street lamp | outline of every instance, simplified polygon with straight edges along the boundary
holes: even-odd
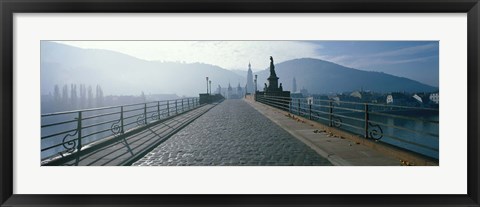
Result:
[[[257,75],[255,75],[255,93],[257,90]]]
[[[209,79],[210,78],[206,77],[207,87],[207,93],[208,95],[208,91]]]
[[[253,95],[255,102],[257,99],[256,100],[257,88],[257,75],[255,75],[255,80],[254,78],[255,86],[254,97]]]
[[[211,79],[209,82],[210,90],[210,95],[211,93]]]

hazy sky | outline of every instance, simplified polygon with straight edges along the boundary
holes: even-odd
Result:
[[[412,79],[434,86],[438,86],[439,74],[439,48],[438,41],[57,41],[57,42],[83,48],[112,50],[146,60],[197,62],[212,64],[228,69],[236,69],[247,70],[248,61],[251,61],[253,71],[263,70],[269,66],[268,56],[273,56],[276,63],[292,59],[308,57],[322,59],[353,68],[371,71],[377,71]]]

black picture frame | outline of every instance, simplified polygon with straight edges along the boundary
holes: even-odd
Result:
[[[394,0],[339,0],[335,1],[327,0],[230,0],[226,1],[218,0],[145,0],[141,1],[129,0],[91,0],[87,1],[47,0],[0,0],[1,18],[1,49],[0,53],[1,71],[1,83],[0,98],[1,102],[0,145],[0,206],[138,206],[296,206],[370,206],[374,205],[419,206],[480,206],[479,195],[479,152],[480,146],[478,140],[480,127],[478,123],[479,107],[479,50],[480,46],[479,37],[480,4],[478,0],[412,0],[408,1]],[[199,12],[212,12],[255,13],[259,12],[274,13],[286,12],[291,13],[324,12],[337,13],[467,13],[468,35],[468,177],[468,193],[464,195],[85,195],[29,195],[13,194],[13,151],[12,147],[13,139],[13,109],[15,105],[13,98],[13,14],[18,13],[110,13],[113,12],[127,12],[142,13],[159,12],[176,13]]]

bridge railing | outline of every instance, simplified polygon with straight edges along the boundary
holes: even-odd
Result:
[[[305,118],[361,136],[365,138],[385,143],[430,157],[438,160],[439,152],[439,109],[369,103],[351,102],[346,101],[324,100],[311,98],[297,98],[260,95],[256,97],[257,101],[280,109]]]
[[[110,137],[120,136],[132,130],[152,124],[199,107],[199,98],[183,98],[183,99],[159,101],[135,104],[97,108],[51,113],[41,115],[41,159],[43,160],[59,156],[63,157],[80,151],[86,146],[94,142]]]

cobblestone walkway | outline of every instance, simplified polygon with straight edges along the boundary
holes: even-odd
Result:
[[[142,158],[133,164],[138,166],[159,165],[196,165],[200,166],[215,165],[227,165],[232,166],[243,165],[252,166],[279,165],[283,166],[296,165],[331,165],[329,161],[319,155],[314,151],[254,109],[243,100],[226,100],[221,103],[183,129]]]

